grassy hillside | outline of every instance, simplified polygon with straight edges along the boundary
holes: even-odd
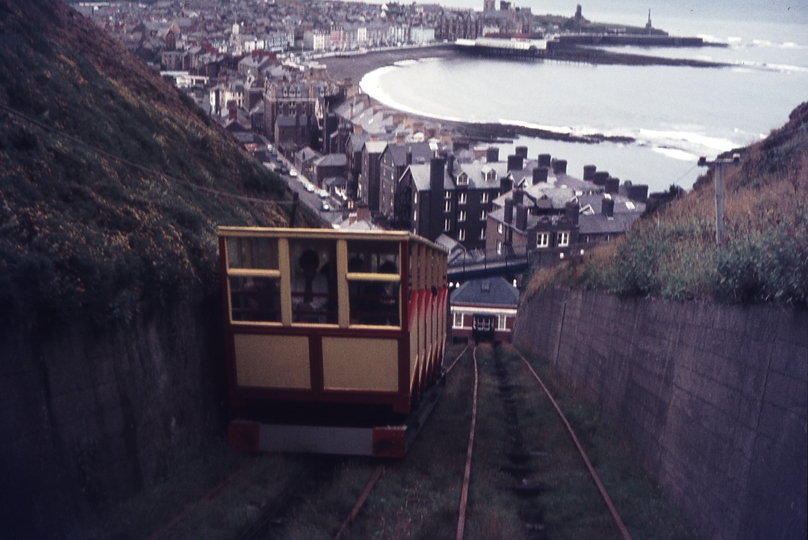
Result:
[[[565,286],[602,290],[629,296],[649,296],[673,299],[695,299],[734,303],[773,303],[805,307],[808,302],[808,103],[804,103],[792,112],[787,123],[764,140],[740,151],[742,166],[725,168],[725,217],[726,235],[720,248],[715,243],[714,169],[701,177],[692,191],[679,197],[670,204],[640,221],[619,241],[599,247],[578,260],[551,271],[542,272],[534,276],[529,286],[529,294],[548,286]]]
[[[217,287],[217,248],[214,229],[221,224],[287,225],[290,206],[283,180],[266,170],[218,127],[212,125],[198,107],[85,18],[57,0],[0,0],[0,201],[0,313],[7,317],[34,309],[43,318],[62,320],[79,312],[90,313],[98,322],[124,320],[149,305],[162,305]],[[298,223],[313,225],[317,217],[299,214]]]

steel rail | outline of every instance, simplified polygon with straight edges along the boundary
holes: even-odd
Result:
[[[469,346],[468,342],[465,348],[464,348],[452,363],[447,369],[446,372],[450,372],[460,359],[465,353],[469,347]]]
[[[632,540],[629,533],[612,502],[606,490],[572,428],[568,421],[546,386],[523,355],[517,351],[517,353],[533,376],[537,380],[554,407],[567,429],[601,494],[610,512],[622,535],[625,540]]]
[[[256,459],[251,459],[232,473],[209,491],[202,497],[187,507],[179,514],[173,518],[170,522],[151,534],[147,540],[154,540],[170,530],[186,517],[190,512],[203,502],[211,498],[230,482],[237,475],[255,463]]]
[[[473,349],[474,369],[474,384],[472,410],[472,415],[467,452],[463,484],[461,494],[456,540],[463,540],[464,535],[468,494],[475,430],[476,426],[477,406],[478,384],[478,367],[476,355],[477,346]]]
[[[376,483],[378,481],[384,470],[384,464],[379,464],[370,479],[359,499],[349,515],[334,538],[334,540],[341,540],[344,532],[358,514]]]

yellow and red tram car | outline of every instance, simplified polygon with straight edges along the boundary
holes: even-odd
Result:
[[[218,232],[223,297],[229,396],[232,409],[238,410],[260,403],[310,404],[348,404],[386,408],[398,415],[408,415],[427,389],[439,378],[442,368],[448,305],[446,253],[442,247],[407,232],[237,227],[219,227]]]

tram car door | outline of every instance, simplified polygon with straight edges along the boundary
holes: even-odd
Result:
[[[496,326],[496,316],[489,314],[478,314],[473,314],[472,333],[472,337],[477,343],[485,341],[492,342],[494,341],[495,330]]]

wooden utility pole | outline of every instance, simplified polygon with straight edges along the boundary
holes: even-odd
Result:
[[[719,248],[722,246],[725,236],[724,219],[724,200],[725,196],[724,179],[724,167],[727,165],[740,165],[740,155],[736,153],[730,159],[722,158],[711,161],[707,161],[706,157],[699,157],[698,166],[715,166],[716,170],[716,174],[714,179],[715,193],[715,213],[716,243]]]

